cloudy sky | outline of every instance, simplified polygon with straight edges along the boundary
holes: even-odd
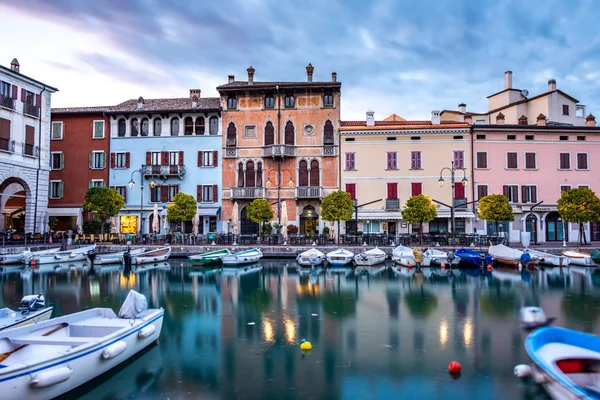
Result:
[[[460,102],[466,102],[470,111],[486,111],[486,96],[503,89],[503,72],[510,69],[514,72],[514,87],[536,94],[546,90],[549,77],[557,79],[558,87],[581,101],[593,114],[600,114],[600,31],[597,26],[600,2],[593,0],[552,0],[538,1],[508,0],[302,0],[18,0],[0,0],[1,32],[4,39],[0,48],[0,64],[8,66],[13,57],[20,59],[21,72],[61,89],[53,98],[53,106],[111,105],[131,98],[186,97],[190,88],[201,88],[203,96],[216,96],[216,85],[226,82],[228,73],[245,80],[247,66],[256,68],[255,80],[305,80],[305,65],[311,62],[315,67],[315,80],[329,80],[333,70],[343,83],[342,119],[362,119],[367,108],[375,110],[377,119],[394,112],[412,120],[429,118],[431,109],[455,109]]]

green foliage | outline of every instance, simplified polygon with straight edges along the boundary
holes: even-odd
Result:
[[[297,234],[299,230],[297,226],[292,224],[291,224],[287,226],[287,230],[288,234]]]
[[[55,231],[57,229],[59,220],[58,217],[52,216],[49,218],[48,226],[49,225],[51,231]]]
[[[196,213],[197,209],[197,203],[195,198],[191,195],[182,192],[178,192],[173,198],[173,203],[168,206],[167,211],[167,219],[171,222],[186,222],[191,221],[194,217]]]
[[[484,197],[479,200],[478,213],[479,218],[494,222],[507,221],[513,221],[514,217],[512,207],[506,197],[500,194],[491,194]]]
[[[581,223],[596,221],[600,220],[600,200],[594,192],[588,188],[575,188],[561,193],[561,197],[558,200],[558,211],[562,218],[568,222]]]
[[[256,223],[261,224],[269,221],[273,219],[274,213],[271,204],[266,200],[262,198],[258,198],[253,200],[246,208],[247,218]],[[264,233],[261,229],[261,235]]]
[[[97,219],[94,219],[90,220],[84,220],[82,228],[84,233],[87,234],[99,234],[103,233],[102,228],[102,221]],[[106,230],[110,231],[111,227],[112,226],[110,222],[106,222],[105,225]]]
[[[104,225],[107,218],[117,215],[120,210],[125,204],[125,199],[115,190],[110,188],[96,187],[92,187],[87,190],[84,201],[83,207],[83,211],[92,212],[101,220],[101,233],[104,233]]]
[[[353,203],[348,193],[338,190],[328,195],[323,199],[321,207],[321,216],[323,220],[330,221],[346,221],[352,219],[353,209]]]
[[[330,233],[330,228],[326,226],[323,229],[322,234],[325,235],[329,235]]]
[[[267,222],[268,223],[264,223],[261,230],[263,235],[267,235],[271,234],[273,227],[271,223]]]
[[[420,243],[422,243],[422,233],[423,231],[422,226],[424,222],[429,222],[437,217],[437,209],[430,197],[422,194],[421,195],[410,197],[401,211],[402,218],[407,222],[411,224],[418,223],[420,226],[419,233],[420,231]]]

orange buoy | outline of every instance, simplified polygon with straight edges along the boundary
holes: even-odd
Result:
[[[462,369],[462,367],[460,363],[456,361],[451,361],[448,366],[448,372],[451,374],[460,374]]]
[[[488,272],[489,271],[492,271],[493,269],[492,265],[490,263],[487,267]]]

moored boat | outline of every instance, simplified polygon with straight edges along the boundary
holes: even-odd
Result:
[[[156,249],[145,251],[136,255],[131,255],[132,264],[138,265],[148,263],[158,263],[162,261],[166,261],[169,257],[171,252],[171,246],[165,246]]]
[[[516,266],[520,265],[525,266],[533,264],[538,264],[540,260],[537,258],[531,255],[527,249],[523,251],[521,250],[509,247],[502,244],[496,245],[491,245],[488,251],[490,255],[499,262],[505,264]]]
[[[460,248],[456,250],[455,254],[460,260],[459,264],[463,264],[467,266],[484,267],[491,265],[493,261],[493,257],[487,254],[481,252],[466,248]]]
[[[367,250],[360,253],[354,256],[354,261],[357,266],[371,266],[379,264],[385,262],[387,255],[385,252],[376,247],[373,249]]]
[[[188,261],[193,265],[197,265],[201,266],[203,265],[218,264],[222,262],[223,257],[231,254],[230,250],[224,249],[220,249],[222,250],[218,250],[204,253],[190,256],[188,257]]]
[[[37,265],[61,263],[67,263],[88,260],[88,253],[95,251],[96,245],[95,243],[92,245],[79,247],[64,251],[58,251],[46,253],[42,252],[24,252],[22,261],[26,264],[30,264],[34,261]]]
[[[528,249],[528,250],[532,257],[539,259],[539,263],[544,265],[561,266],[568,266],[570,263],[570,259],[563,255],[555,255],[533,249]]]
[[[247,264],[254,263],[262,258],[262,254],[261,250],[257,248],[251,249],[228,255],[222,257],[222,261],[224,265],[242,265]]]
[[[60,249],[60,247],[56,247],[54,248],[42,250],[34,251],[27,250],[20,253],[8,254],[0,254],[0,265],[4,265],[15,264],[23,262],[25,256],[46,254],[58,252]]]
[[[0,389],[4,400],[31,398],[55,398],[99,376],[126,361],[158,339],[161,331],[164,313],[164,309],[148,309],[146,298],[138,293],[130,293],[118,315],[111,309],[103,308],[95,308],[0,333],[0,361],[3,367],[0,371]]]
[[[22,298],[18,311],[15,311],[9,308],[4,308],[0,309],[0,331],[17,328],[45,320],[49,319],[53,311],[53,307],[45,307],[45,298],[41,295],[29,295]]]
[[[423,254],[424,258],[430,258],[430,265],[434,265],[439,266],[443,265],[446,266],[457,266],[461,260],[452,252],[447,252],[439,250],[432,248],[428,248]]]
[[[299,254],[296,258],[297,263],[301,266],[311,267],[321,265],[324,263],[325,258],[325,254],[318,250],[313,248],[311,248]]]
[[[596,249],[595,249],[591,251],[590,256],[590,257],[594,263],[599,264],[600,264],[600,250]]]
[[[326,259],[328,264],[338,266],[346,265],[352,262],[354,254],[346,249],[341,248],[330,252],[326,254]]]
[[[393,250],[392,255],[392,260],[394,260],[396,264],[407,267],[412,267],[417,265],[414,254],[414,249],[412,248],[400,245]],[[430,266],[431,258],[427,257],[423,254],[423,261],[419,263],[421,266],[426,267]]]
[[[90,259],[94,265],[104,265],[109,264],[122,263],[124,259],[124,255],[127,251],[118,251],[120,252],[102,253],[95,253],[92,257],[90,254]],[[129,251],[132,256],[135,256],[145,252],[145,248],[133,248],[129,250]]]
[[[571,265],[590,266],[596,265],[592,259],[590,253],[583,252],[572,250],[565,250],[562,254],[568,258]]]

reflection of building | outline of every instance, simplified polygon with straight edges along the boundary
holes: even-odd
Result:
[[[248,68],[248,81],[236,81],[232,74],[227,83],[218,87],[223,110],[223,206],[225,218],[231,218],[232,203],[239,202],[241,233],[255,233],[259,227],[246,218],[245,206],[257,198],[266,198],[272,203],[280,198],[286,201],[289,223],[299,226],[301,233],[314,233],[319,227],[320,204],[323,197],[339,187],[338,176],[337,130],[340,112],[340,85],[334,72],[329,82],[313,82],[313,66],[308,65],[306,82],[254,82],[254,68]]]
[[[0,230],[14,229],[27,232],[46,232],[48,221],[48,196],[50,145],[50,110],[51,96],[57,89],[22,74],[17,60],[13,59],[9,68],[0,65],[0,194]]]

